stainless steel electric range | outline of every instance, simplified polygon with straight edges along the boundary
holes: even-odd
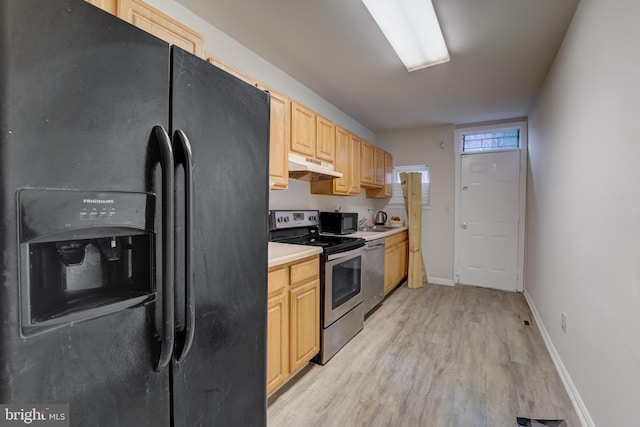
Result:
[[[363,300],[362,283],[362,263],[366,240],[359,238],[323,235],[319,233],[319,210],[274,210],[269,213],[270,241],[283,243],[318,246],[322,248],[320,273],[321,283],[321,335],[320,352],[314,361],[323,365],[363,328],[365,311]]]

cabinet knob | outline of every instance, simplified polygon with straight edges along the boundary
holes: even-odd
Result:
[[[467,229],[467,225],[466,223],[462,223],[461,228],[463,229]]]

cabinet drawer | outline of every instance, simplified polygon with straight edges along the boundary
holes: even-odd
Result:
[[[289,283],[288,280],[288,267],[277,267],[268,271],[268,293],[270,294],[283,288],[287,287]]]
[[[393,245],[401,242],[405,240],[407,240],[407,232],[406,230],[401,232],[385,238],[385,247],[388,248]]]
[[[292,287],[302,282],[310,280],[319,277],[319,260],[318,256],[313,257],[313,258],[291,265],[290,269],[291,281],[291,285]]]

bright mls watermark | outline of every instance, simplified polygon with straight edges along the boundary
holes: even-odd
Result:
[[[0,404],[0,427],[30,426],[47,427],[69,427],[69,404],[53,404],[49,405],[41,404],[18,404],[4,405]]]

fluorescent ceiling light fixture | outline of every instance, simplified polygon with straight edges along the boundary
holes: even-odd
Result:
[[[449,61],[450,57],[431,0],[362,0],[372,16],[409,72],[419,69]]]

